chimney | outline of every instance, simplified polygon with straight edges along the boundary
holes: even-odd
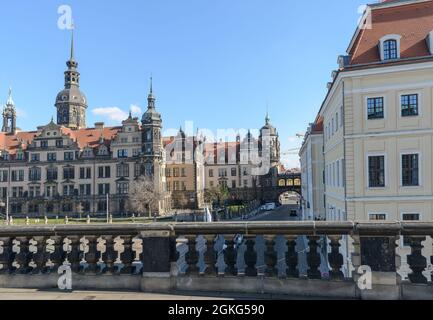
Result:
[[[95,129],[101,129],[99,130],[104,129],[104,122],[96,122],[95,125]]]

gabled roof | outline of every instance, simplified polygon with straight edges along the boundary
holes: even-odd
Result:
[[[416,58],[431,56],[426,40],[429,34],[433,29],[433,0],[390,0],[368,6],[371,10],[371,19],[372,27],[361,29],[358,28],[348,49],[348,53],[351,57],[350,66],[380,62],[380,56],[378,46],[380,39],[386,35],[393,34],[397,34],[401,36],[400,44],[401,50],[401,59]]]

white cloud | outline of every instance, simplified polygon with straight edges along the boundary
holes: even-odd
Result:
[[[286,169],[299,168],[300,166],[299,156],[297,155],[284,155],[281,157],[281,161],[283,165],[284,165]]]
[[[131,113],[136,116],[140,116],[142,115],[142,111],[139,105],[135,104],[131,104],[130,109]]]
[[[97,116],[108,118],[110,120],[116,121],[120,122],[128,118],[128,113],[124,112],[124,111],[117,107],[105,107],[101,108],[96,108],[92,110],[92,113]]]

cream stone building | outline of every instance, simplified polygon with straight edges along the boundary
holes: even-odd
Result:
[[[308,129],[299,153],[301,166],[302,196],[301,207],[302,205],[302,220],[311,220],[322,219],[326,217],[325,207],[324,184],[324,171],[323,148],[323,123],[321,118],[318,118]]]
[[[16,216],[53,216],[79,214],[104,214],[108,212],[119,215],[128,213],[127,202],[130,184],[139,176],[148,176],[153,180],[155,192],[159,194],[160,201],[153,210],[161,214],[168,212],[171,204],[170,195],[167,191],[165,173],[165,153],[161,135],[162,123],[161,116],[156,110],[152,86],[148,98],[148,107],[140,122],[130,115],[119,127],[105,127],[103,123],[98,123],[92,128],[86,127],[87,98],[80,89],[80,75],[78,71],[78,62],[75,60],[72,41],[70,58],[67,63],[64,89],[56,96],[57,124],[53,119],[47,125],[38,127],[36,131],[26,132],[20,131],[16,126],[16,110],[11,91],[3,112],[3,126],[0,135],[0,194],[3,204],[7,204],[8,214]],[[7,211],[4,205],[3,214]]]
[[[332,73],[332,80],[328,85],[328,92],[317,117],[323,119],[325,186],[325,204],[327,220],[345,220],[368,221],[380,220],[397,221],[432,221],[433,191],[433,4],[431,0],[392,1],[388,0],[369,5],[349,45],[346,56],[339,56],[339,68]],[[401,272],[405,275],[405,258],[409,250],[406,240],[402,238],[400,252],[403,262]],[[431,255],[431,239],[424,243],[424,254]]]
[[[242,142],[239,136],[236,142],[218,143],[208,143],[203,136],[187,136],[181,129],[176,137],[162,137],[162,118],[156,108],[156,100],[153,94],[152,79],[147,102],[147,109],[140,120],[129,115],[119,126],[107,127],[102,123],[97,123],[92,127],[86,127],[87,96],[80,89],[80,76],[72,38],[70,59],[66,62],[67,69],[64,73],[64,87],[55,98],[56,118],[34,131],[21,131],[17,126],[17,113],[11,90],[3,110],[3,123],[0,135],[0,200],[3,204],[0,215],[22,216],[36,217],[49,216],[75,216],[79,214],[102,215],[109,213],[117,216],[132,214],[134,209],[128,206],[129,192],[132,182],[143,175],[152,179],[155,192],[161,199],[152,211],[162,214],[170,213],[172,208],[181,209],[201,209],[205,208],[204,195],[206,188],[226,186],[236,198],[247,201],[254,199],[257,185],[264,186],[265,176],[279,165],[279,139],[277,131],[271,124],[268,116],[258,139],[253,139],[249,133]]]
[[[433,38],[433,1],[415,1],[391,1],[370,5],[364,17],[367,24],[371,21],[371,27],[359,28],[353,38],[348,49],[348,56],[339,57],[339,70],[333,73],[333,80],[329,87],[329,92],[318,114],[324,121],[324,157],[327,218],[333,220],[432,220],[433,191],[432,187],[433,175],[432,165],[433,139],[433,46],[429,46]]]

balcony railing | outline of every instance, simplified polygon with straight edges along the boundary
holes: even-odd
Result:
[[[228,223],[195,223],[102,225],[0,226],[0,287],[49,289],[57,288],[58,268],[65,263],[71,267],[73,289],[110,290],[138,290],[154,292],[196,291],[289,295],[319,298],[378,299],[433,299],[433,287],[427,266],[427,258],[433,263],[431,237],[433,233],[433,223],[414,222],[410,223],[303,222],[232,222]],[[408,280],[402,280],[399,275],[401,259],[398,248],[401,236],[408,237],[411,245],[407,258],[409,271]],[[423,256],[424,244],[428,250],[428,257]],[[360,274],[360,270],[371,270],[371,274]]]

